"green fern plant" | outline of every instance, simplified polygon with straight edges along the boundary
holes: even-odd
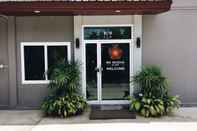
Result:
[[[69,62],[61,61],[55,65],[51,68],[49,69],[48,74],[50,74],[51,82],[50,80],[49,88],[53,90],[55,94],[60,95],[69,95],[76,94],[78,92],[80,85],[80,76],[79,63],[74,61]]]
[[[167,96],[168,90],[168,84],[167,79],[163,76],[159,67],[155,66],[145,66],[147,67],[143,67],[141,71],[136,74],[133,78],[133,81],[132,81],[134,84],[136,89],[135,90],[140,92],[141,93],[146,97],[151,97],[153,96],[157,98],[161,98]]]
[[[79,94],[80,80],[80,76],[79,63],[74,61],[70,62],[62,61],[60,61],[49,70],[48,73],[50,77],[50,83],[48,86],[50,90],[50,92],[49,96],[45,98],[42,104],[41,108],[45,114],[45,115],[49,116],[53,116],[68,117],[74,115],[76,115],[82,113],[85,109],[87,105],[85,100]]]
[[[164,115],[171,113],[174,109],[179,108],[180,104],[180,101],[178,96],[169,96],[168,92],[168,88],[169,88],[167,80],[163,75],[161,72],[160,68],[156,66],[147,66],[142,68],[142,70],[135,75],[132,82],[134,84],[135,88],[134,95],[130,99],[131,103],[130,106],[130,110],[134,110],[140,114],[141,115],[147,117],[156,117]]]

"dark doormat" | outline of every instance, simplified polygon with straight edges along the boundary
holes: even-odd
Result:
[[[104,105],[106,106],[100,105],[102,106],[91,106],[91,112],[89,118],[91,120],[109,119],[136,119],[136,114],[133,112],[129,111],[128,106],[119,106],[121,105],[117,106],[117,105],[112,106],[110,105],[111,106]]]

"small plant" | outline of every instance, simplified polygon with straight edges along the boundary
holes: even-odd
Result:
[[[155,117],[165,115],[172,112],[175,108],[179,108],[180,103],[179,98],[178,96],[169,96],[168,93],[168,83],[166,78],[162,75],[161,71],[158,67],[154,66],[149,66],[147,67],[143,67],[143,69],[133,77],[133,82],[135,87],[134,96],[130,99],[131,101],[130,110],[134,110],[143,116],[148,117]]]
[[[179,108],[181,103],[179,99],[179,96],[168,96],[162,100],[164,100],[165,113],[167,114],[173,112],[173,110],[177,108],[178,109]]]
[[[70,62],[60,61],[60,62],[53,66],[48,72],[49,75],[51,80],[49,86],[50,92],[49,96],[45,98],[42,104],[41,108],[45,114],[45,115],[50,116],[68,117],[70,116],[79,114],[83,112],[87,105],[85,100],[80,96],[78,91],[80,86],[79,81],[80,83],[80,77],[79,64],[76,62]]]

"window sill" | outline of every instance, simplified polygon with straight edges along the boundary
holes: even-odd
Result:
[[[25,85],[28,84],[49,84],[51,82],[48,80],[33,80],[29,81],[24,81],[21,83]]]

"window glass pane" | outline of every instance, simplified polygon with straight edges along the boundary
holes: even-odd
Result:
[[[129,90],[130,80],[129,82],[130,65],[129,63],[130,57],[129,43],[123,43],[119,44],[115,43],[110,43],[112,44],[102,44],[102,57],[101,59],[103,71],[102,72],[102,99],[105,100],[120,100],[127,99],[129,95]]]
[[[55,65],[60,61],[64,60],[65,58],[66,62],[68,60],[67,55],[67,46],[48,46],[48,53],[47,51],[48,55],[48,69],[51,70],[52,70]],[[50,73],[48,77],[50,80]]]
[[[101,39],[131,39],[131,27],[85,27],[84,30],[84,39],[88,40]]]
[[[25,62],[24,60],[25,66],[25,80],[45,80],[45,76],[44,74],[45,70],[44,63],[44,46],[25,46],[24,49],[24,54]]]
[[[88,101],[89,100],[97,100],[98,96],[97,98],[97,71],[95,70],[97,66],[97,45],[92,43],[93,44],[86,44],[86,85],[87,93],[86,93]]]

